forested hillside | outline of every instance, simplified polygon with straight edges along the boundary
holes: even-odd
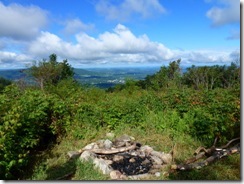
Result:
[[[240,62],[234,62],[229,66],[206,66],[200,67],[192,66],[182,73],[180,63],[180,59],[172,62],[167,66],[162,66],[159,71],[152,75],[148,75],[144,80],[138,80],[128,79],[125,84],[121,84],[106,90],[93,87],[86,87],[74,80],[74,72],[67,60],[58,63],[56,55],[52,54],[49,59],[38,62],[30,68],[29,73],[35,81],[33,84],[24,84],[20,82],[11,82],[1,79],[0,90],[0,179],[35,179],[40,180],[55,179],[72,171],[76,173],[69,179],[82,180],[104,180],[108,178],[97,173],[90,167],[76,162],[68,162],[66,156],[67,151],[81,148],[88,143],[102,137],[108,132],[113,132],[117,135],[126,133],[139,138],[146,144],[150,144],[163,151],[169,151],[175,145],[176,152],[175,162],[180,163],[190,156],[198,146],[212,146],[214,138],[219,137],[218,145],[222,145],[230,140],[240,136]],[[240,155],[233,155],[225,159],[199,170],[180,173],[171,173],[160,178],[166,180],[240,180]]]

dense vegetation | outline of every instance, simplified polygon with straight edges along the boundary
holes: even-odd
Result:
[[[173,61],[167,66],[162,66],[158,72],[145,78],[145,80],[136,81],[129,79],[125,83],[106,90],[85,87],[78,83],[72,78],[74,74],[73,70],[66,60],[58,63],[56,55],[51,54],[48,61],[44,60],[33,65],[29,71],[35,82],[33,84],[25,85],[17,83],[10,84],[4,83],[5,87],[0,93],[0,179],[56,179],[46,175],[58,169],[57,165],[52,168],[38,157],[39,153],[59,149],[66,144],[70,144],[64,151],[78,149],[106,132],[124,133],[137,135],[144,143],[151,144],[165,151],[170,151],[172,144],[178,144],[182,152],[178,157],[178,161],[184,160],[187,152],[194,146],[201,145],[210,146],[216,136],[220,136],[220,143],[224,143],[228,140],[240,136],[240,67],[238,63],[233,63],[229,66],[208,66],[200,67],[192,66],[183,74],[180,67],[180,60]],[[224,179],[240,179],[239,168],[235,168],[230,177],[224,173],[220,176]],[[73,179],[87,179],[87,172],[79,169]],[[198,172],[194,179],[204,179],[204,173]],[[70,163],[68,167],[64,161],[66,168],[72,169],[76,163]],[[98,178],[94,176],[89,179],[108,179],[100,176]],[[177,179],[177,176],[170,175],[167,179]],[[25,169],[36,166],[32,172]],[[189,179],[188,176],[179,176],[180,179]],[[163,145],[161,140],[161,138],[167,140]],[[218,176],[207,179],[220,179]],[[50,145],[55,146],[50,149]]]

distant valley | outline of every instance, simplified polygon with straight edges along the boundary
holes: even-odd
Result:
[[[160,67],[131,67],[129,68],[125,67],[123,68],[91,68],[81,69],[75,68],[74,71],[75,73],[74,78],[79,82],[86,85],[99,87],[104,89],[115,86],[116,84],[120,84],[124,83],[126,79],[143,80],[147,75],[151,75],[159,71]],[[25,72],[24,73],[24,69],[9,69],[3,70],[4,69],[0,70],[0,77],[3,77],[10,80],[16,81],[21,79],[26,80],[28,81],[29,79]]]

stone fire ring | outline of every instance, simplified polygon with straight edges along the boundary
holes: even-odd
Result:
[[[161,172],[166,166],[172,162],[172,152],[167,153],[156,151],[151,147],[147,145],[143,145],[135,141],[135,138],[127,135],[123,135],[117,138],[112,141],[108,139],[104,139],[91,143],[87,145],[83,148],[77,151],[69,151],[68,154],[69,158],[79,158],[81,162],[89,161],[93,161],[94,167],[99,169],[103,174],[110,175],[111,180],[124,180],[129,179],[136,180],[145,179],[151,176],[161,176]]]

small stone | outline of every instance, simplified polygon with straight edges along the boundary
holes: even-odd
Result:
[[[133,158],[132,157],[129,161],[130,163],[134,163],[136,160]]]
[[[112,180],[116,180],[121,179],[122,172],[121,174],[121,172],[117,170],[114,170],[110,172],[110,177]]]
[[[131,142],[133,140],[135,140],[135,138],[127,135],[126,134],[122,135],[122,136],[115,139],[114,143],[113,143],[115,147],[122,147],[126,145],[126,143]]]
[[[151,161],[146,158],[143,162],[142,160],[142,165],[145,165],[151,163],[149,162]]]
[[[172,162],[172,158],[173,159],[171,154],[162,154],[161,158],[165,164],[168,164]]]
[[[97,144],[95,143],[91,143],[87,145],[82,149],[84,150],[97,149],[99,148]]]
[[[95,165],[95,167],[101,170],[103,174],[108,174],[112,171],[111,167],[107,164],[105,160],[96,158],[93,160],[93,162]]]
[[[106,139],[104,142],[104,148],[107,149],[111,149],[111,148],[113,144],[110,140]]]
[[[111,160],[103,160],[107,163],[106,164],[110,165],[114,162]]]
[[[163,164],[163,161],[159,158],[156,156],[151,156],[151,157],[153,161],[156,165],[160,165]]]
[[[95,158],[95,154],[89,151],[84,151],[80,156],[80,160],[83,161],[88,161],[90,159],[94,159]]]
[[[131,152],[130,150],[130,155],[135,156],[139,155],[138,154],[138,152],[133,150]]]
[[[147,173],[143,173],[145,174],[133,175],[128,176],[129,180],[130,179],[136,180],[145,179],[151,176],[151,175]]]
[[[125,158],[123,156],[119,155],[115,155],[113,158],[114,163],[115,162],[119,162],[123,160]]]
[[[162,169],[166,167],[166,165],[155,165],[155,164],[150,168],[154,169],[158,169],[156,170]]]
[[[120,178],[121,180],[125,180],[129,178],[126,176],[127,175],[121,174]]]
[[[155,175],[156,177],[160,177],[161,175],[161,173],[160,172],[156,172]]]
[[[139,150],[137,153],[137,156],[139,156],[143,158],[146,156],[145,152]]]
[[[145,145],[143,146],[139,149],[147,155],[149,155],[153,150],[153,148],[149,147],[151,146]]]
[[[70,151],[66,154],[70,157],[68,158],[74,159],[79,157],[81,153],[77,151]]]
[[[166,154],[162,152],[154,151],[152,151],[151,154],[152,156],[156,156],[162,160],[164,162],[162,163],[168,164],[172,162],[172,155],[170,153]]]
[[[99,148],[102,149],[111,149],[111,148],[113,144],[110,140],[106,139],[106,140],[101,139],[103,140],[100,140],[96,142]]]

